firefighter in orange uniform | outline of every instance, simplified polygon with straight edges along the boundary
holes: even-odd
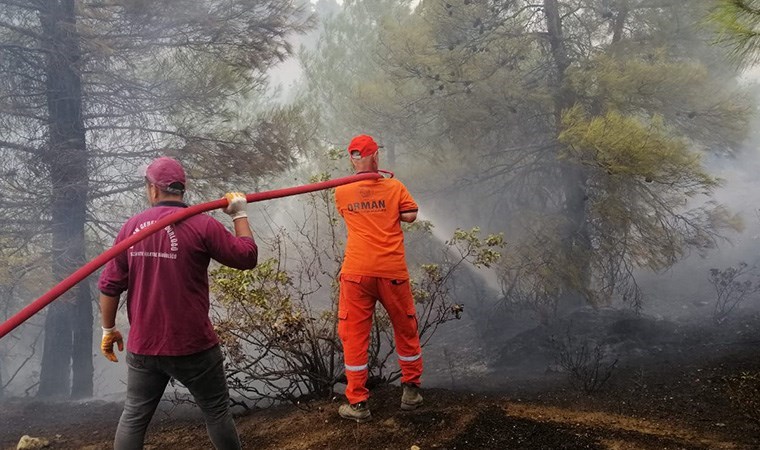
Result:
[[[369,392],[365,386],[368,376],[368,348],[375,304],[378,299],[387,312],[392,323],[397,352],[402,373],[403,392],[401,410],[414,410],[424,402],[419,388],[422,371],[422,360],[416,313],[405,259],[404,240],[400,222],[413,222],[417,216],[418,206],[403,184],[395,178],[380,178],[339,186],[335,190],[336,206],[347,225],[348,235],[340,278],[339,319],[338,332],[343,345],[347,381],[346,396],[350,404],[340,405],[339,412],[341,417],[359,422],[370,420],[371,414],[367,404]],[[357,173],[378,172],[378,144],[369,135],[359,135],[352,140],[348,147],[352,165]]]

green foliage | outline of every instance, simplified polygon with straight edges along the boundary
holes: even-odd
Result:
[[[6,239],[0,238],[0,322],[7,320],[11,315],[16,313],[32,299],[41,294],[50,286],[54,284],[50,271],[41,266],[49,261],[49,255],[43,254],[36,245],[29,245],[20,249]],[[25,373],[22,369],[29,364],[40,347],[38,343],[42,334],[40,316],[28,320],[36,326],[19,328],[0,342],[0,398],[7,392],[16,393],[37,383],[39,372]],[[2,378],[2,373],[8,374],[7,378]]]
[[[248,271],[240,271],[223,266],[211,272],[215,282],[215,291],[218,301],[223,305],[228,307],[233,305],[242,304],[256,308],[261,309],[264,315],[269,315],[270,311],[275,313],[278,308],[272,309],[273,304],[278,304],[291,310],[290,297],[282,290],[293,284],[288,275],[277,267],[276,260],[269,259],[258,264],[256,268]]]
[[[187,168],[190,192],[204,196],[230,190],[229,182],[241,191],[254,184],[257,177],[270,175],[291,166],[310,139],[309,123],[300,106],[274,106],[266,94],[269,67],[291,53],[290,34],[303,31],[310,23],[302,2],[294,0],[223,1],[187,0],[102,2],[73,0],[26,2],[0,0],[0,187],[4,200],[0,205],[0,232],[21,249],[29,242],[47,242],[54,276],[59,280],[87,261],[88,239],[110,242],[116,228],[138,207],[144,205],[144,180],[140,170],[156,155],[176,156]],[[73,372],[72,395],[87,397],[92,395],[92,333],[72,329],[94,323],[89,290],[80,286],[64,294],[76,307],[55,303],[47,311],[46,331],[58,334],[45,336],[39,395],[57,395],[68,389]]]
[[[330,174],[326,172],[312,176],[309,180],[309,183],[317,183],[321,182],[328,181],[332,178]]]
[[[216,308],[215,328],[230,362],[226,370],[231,389],[254,402],[264,398],[293,401],[306,396],[330,394],[340,372],[337,337],[334,332],[336,316],[331,310],[316,311],[303,302],[289,275],[279,267],[278,261],[270,258],[251,270],[243,271],[222,267],[211,272],[212,290],[221,307]]]
[[[720,184],[719,180],[705,172],[700,160],[700,155],[690,150],[687,142],[665,124],[662,117],[656,115],[647,120],[633,116],[626,116],[614,110],[602,115],[589,118],[578,106],[563,114],[563,130],[558,140],[566,145],[563,157],[587,167],[591,185],[587,209],[595,242],[593,263],[601,286],[614,285],[620,269],[628,271],[635,267],[645,267],[655,270],[666,268],[678,260],[688,248],[700,251],[715,247],[719,230],[739,229],[742,223],[719,205],[708,203],[684,213],[682,210],[685,199],[709,195]],[[612,254],[625,248],[626,256],[619,261],[624,265],[609,265],[614,259]],[[612,290],[598,289],[600,303],[607,303]],[[636,290],[623,293],[635,299]]]
[[[319,117],[321,125],[318,132],[325,141],[331,143],[346,143],[358,130],[375,136],[386,142],[396,138],[389,132],[393,127],[403,128],[403,123],[414,119],[394,106],[394,99],[404,93],[386,81],[383,72],[384,63],[382,55],[372,50],[381,43],[377,28],[391,25],[396,20],[408,15],[410,2],[406,0],[364,0],[344,2],[340,11],[335,15],[322,18],[323,30],[315,47],[304,51],[300,56],[307,82],[306,97],[312,108],[314,115]],[[399,115],[385,113],[378,115],[385,108],[394,108]]]
[[[0,206],[0,217],[5,223],[22,222],[27,239],[31,233],[44,234],[49,232],[51,180],[62,172],[61,163],[69,159],[60,148],[48,153],[53,118],[47,108],[46,70],[56,65],[47,64],[47,45],[58,38],[46,36],[41,18],[52,17],[57,21],[65,3],[73,5],[73,23],[63,26],[82,51],[61,44],[60,61],[71,61],[82,92],[71,92],[72,99],[81,104],[86,146],[80,167],[89,168],[78,183],[86,185],[92,228],[109,230],[116,225],[96,214],[101,210],[129,211],[124,194],[142,196],[142,181],[139,168],[159,153],[177,157],[185,164],[193,192],[224,192],[234,182],[241,191],[253,178],[274,174],[292,165],[311,140],[312,125],[303,112],[303,105],[277,106],[267,94],[267,69],[290,54],[290,34],[304,31],[311,23],[302,3],[291,0],[225,1],[170,0],[163,2],[43,2],[22,6],[16,2],[0,1],[0,36],[5,44],[0,51],[0,96],[5,100],[0,112],[0,187],[10,202]],[[25,208],[34,198],[35,208]]]
[[[730,54],[734,61],[740,64],[750,65],[758,60],[760,56],[760,3],[756,0],[716,0],[715,4],[707,18],[708,22],[713,24],[717,29],[716,44],[729,48]]]
[[[463,259],[471,263],[476,267],[490,267],[501,259],[501,253],[495,249],[503,248],[506,244],[502,234],[492,234],[483,239],[479,237],[480,227],[475,227],[468,231],[457,229],[452,239],[446,242],[446,245],[456,248]]]
[[[289,245],[280,240],[275,243],[275,250],[281,259],[268,258],[252,270],[243,271],[222,267],[211,272],[211,289],[217,304],[214,309],[214,325],[229,361],[226,371],[230,388],[254,403],[264,399],[295,401],[314,396],[330,396],[343,371],[342,352],[337,333],[337,293],[335,281],[343,250],[342,245],[323,245],[324,240],[317,237],[333,234],[338,224],[330,220],[330,198],[313,197],[308,204],[316,214],[307,216],[326,227],[300,225],[299,230],[311,230],[301,234]],[[461,318],[464,306],[451,300],[451,292],[455,278],[466,264],[479,268],[488,267],[496,263],[505,244],[502,235],[480,236],[478,227],[468,231],[457,230],[451,239],[438,247],[435,262],[422,264],[412,270],[411,286],[418,313],[419,331],[423,345],[427,344],[441,324]],[[395,349],[390,320],[382,308],[378,307],[375,315],[369,351],[370,378],[391,383],[400,377],[400,371],[389,365]],[[287,259],[288,246],[297,254],[298,268],[287,269],[282,265]],[[427,223],[409,234],[422,234],[430,246],[436,246]],[[319,287],[330,284],[329,300]]]
[[[568,158],[577,163],[590,166],[596,170],[606,174],[609,181],[622,180],[629,183],[635,181],[655,182],[667,186],[678,194],[690,197],[698,193],[709,192],[719,184],[718,180],[706,173],[701,163],[700,155],[688,149],[687,143],[682,137],[676,137],[666,128],[662,116],[656,115],[646,122],[636,117],[627,117],[613,109],[605,114],[589,118],[579,106],[565,112],[562,118],[562,130],[558,139],[566,146],[560,157]],[[619,202],[627,201],[620,197]]]
[[[392,138],[397,156],[414,169],[413,183],[457,205],[461,216],[508,231],[512,250],[499,261],[505,298],[515,303],[534,302],[537,308],[552,312],[558,302],[583,300],[597,306],[621,299],[639,307],[642,295],[634,277],[639,269],[663,270],[691,251],[703,252],[715,246],[723,233],[742,227],[739,219],[709,198],[721,181],[707,173],[700,156],[705,151],[724,153],[736,152],[746,137],[753,102],[719,52],[705,44],[705,31],[696,25],[709,9],[709,1],[666,0],[655,5],[632,2],[593,2],[593,7],[576,10],[576,2],[474,2],[424,1],[411,10],[402,2],[368,17],[364,9],[384,2],[365,0],[344,5],[342,13],[331,18],[317,48],[308,57],[309,85],[326,115],[343,129],[366,129]],[[373,35],[368,40],[350,40],[360,34]],[[423,154],[431,164],[414,165]],[[344,132],[327,126],[329,137]],[[552,28],[549,15],[562,26]]]
[[[707,68],[712,61],[678,57],[671,48],[658,47],[644,49],[626,49],[625,54],[603,54],[595,57],[582,66],[571,68],[568,72],[569,82],[587,111],[597,114],[616,112],[635,117],[657,119],[675,136],[682,136],[688,151],[694,150],[695,144],[710,150],[724,152],[738,148],[746,137],[749,116],[752,106],[745,89],[732,85],[727,86],[724,77]]]
[[[477,269],[491,267],[501,260],[501,251],[506,245],[502,234],[490,234],[481,238],[479,227],[468,230],[457,229],[440,250],[439,256],[435,258],[438,262],[421,264],[413,270],[412,289],[415,302],[418,306],[419,330],[422,343],[428,343],[440,325],[452,320],[459,319],[464,309],[464,305],[451,299],[456,276],[463,267],[468,265]]]
[[[339,148],[335,147],[328,150],[328,158],[332,161],[337,161],[344,157],[346,152],[345,152],[343,148]]]
[[[465,307],[462,303],[453,300],[453,291],[457,277],[466,266],[477,269],[488,268],[499,261],[501,257],[500,251],[506,245],[501,234],[492,234],[481,238],[479,227],[474,227],[468,231],[457,229],[450,240],[444,242],[442,246],[435,242],[430,232],[432,225],[428,223],[419,229],[412,230],[412,234],[423,233],[424,244],[435,248],[432,259],[436,262],[424,263],[410,268],[412,293],[416,306],[418,318],[418,329],[422,346],[427,345],[442,324],[460,319]],[[378,311],[375,315],[375,328],[372,336],[370,374],[389,383],[401,377],[400,370],[386,371],[390,357],[394,354],[395,344],[390,333],[391,325],[384,311]]]
[[[506,294],[513,303],[532,306],[546,321],[556,312],[557,302],[567,290],[583,293],[591,305],[608,305],[616,294],[636,306],[640,304],[640,292],[631,275],[636,268],[643,267],[658,270],[668,267],[680,258],[688,248],[704,251],[715,246],[718,238],[715,230],[740,229],[742,222],[719,205],[708,203],[682,213],[684,199],[709,194],[720,182],[705,172],[698,154],[690,150],[686,142],[664,124],[661,115],[647,119],[624,115],[613,109],[603,115],[589,116],[577,105],[563,114],[563,130],[558,139],[565,146],[560,158],[584,166],[589,182],[586,207],[592,244],[590,249],[574,248],[572,253],[563,254],[562,230],[570,225],[562,215],[525,216],[525,222],[532,231],[519,241],[505,259],[503,279]],[[593,272],[588,285],[582,268],[587,257]]]
[[[432,235],[432,230],[434,226],[431,221],[418,219],[411,223],[402,223],[402,228],[404,232],[414,232],[419,234],[428,235]]]

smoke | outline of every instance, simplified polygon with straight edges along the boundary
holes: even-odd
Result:
[[[756,132],[748,141],[743,151],[735,155],[704,155],[709,171],[724,180],[724,185],[715,192],[715,199],[743,217],[744,231],[726,235],[717,248],[704,255],[693,254],[662,273],[639,271],[636,276],[645,294],[642,314],[672,320],[709,318],[713,311],[715,292],[709,280],[709,271],[713,268],[724,269],[745,262],[751,268],[760,263],[760,212],[756,194],[760,185],[756,174],[760,172],[760,133]],[[465,313],[460,321],[446,324],[425,351],[431,380],[446,386],[457,387],[451,375],[467,369],[484,372],[489,355],[502,350],[506,342],[521,332],[536,327],[539,323],[530,313],[505,309],[499,302],[500,286],[496,274],[489,270],[476,270],[470,267],[458,283],[455,301],[465,304]],[[486,203],[479,200],[474,190],[455,197],[448,194],[425,190],[416,191],[412,178],[409,185],[420,206],[420,220],[429,220],[435,225],[431,232],[438,245],[450,238],[456,228],[483,226],[482,219],[491,216]],[[38,325],[28,326],[11,341],[0,342],[0,383],[8,383],[5,395],[24,395],[38,375],[41,341],[34,345],[39,329]],[[294,232],[308,217],[304,215],[303,198],[294,198],[248,207],[260,243],[271,242],[280,232],[280,226]],[[110,363],[101,356],[99,350],[100,334],[96,321],[93,338],[93,352],[95,364],[95,396],[114,400],[121,397],[126,387],[125,353],[118,354],[121,360],[118,364]],[[284,104],[293,99],[302,73],[297,61],[294,57],[271,70],[272,88]],[[413,174],[421,161],[399,157],[404,173]],[[315,33],[293,38],[291,42],[295,48],[315,42]],[[760,298],[755,295],[745,300],[737,313],[744,309],[760,308]],[[749,82],[760,82],[760,67],[746,71],[744,78]],[[274,185],[293,185],[293,174],[289,173],[273,181]],[[128,335],[127,319],[121,310],[118,320],[122,334]],[[754,131],[760,128],[760,118],[754,117],[751,127]],[[262,257],[277,256],[262,245]],[[319,291],[319,302],[327,301],[328,293]],[[453,202],[469,196],[466,206]],[[505,231],[497,229],[484,229],[483,233]],[[326,8],[330,2],[312,1],[318,5],[323,2]],[[534,346],[544,344],[533,340]],[[627,307],[617,303],[615,307]]]
[[[750,124],[751,133],[744,147],[739,153],[732,155],[704,154],[704,162],[709,172],[723,180],[723,185],[714,192],[714,199],[742,218],[743,230],[724,234],[724,238],[718,240],[717,247],[704,255],[692,254],[662,273],[640,272],[638,276],[646,295],[643,312],[659,316],[675,318],[683,317],[694,318],[708,316],[712,313],[716,295],[715,289],[709,281],[709,270],[715,268],[721,270],[746,262],[752,276],[760,276],[760,207],[757,194],[760,184],[757,174],[760,169],[760,134],[756,133],[760,126],[760,118],[755,113]],[[742,308],[760,309],[760,296],[754,295],[742,302]],[[752,83],[760,81],[760,67],[745,73],[745,80]]]

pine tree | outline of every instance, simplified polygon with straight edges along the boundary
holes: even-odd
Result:
[[[280,170],[292,163],[304,138],[298,128],[300,112],[292,107],[250,107],[266,89],[266,70],[292,52],[286,36],[302,30],[310,19],[294,0],[226,1],[171,0],[158,2],[127,0],[106,2],[78,0],[43,0],[24,2],[0,0],[0,188],[5,195],[0,207],[0,220],[5,235],[16,237],[18,247],[29,241],[48,244],[54,278],[61,281],[87,260],[87,239],[101,230],[110,231],[124,216],[117,194],[136,191],[143,183],[138,168],[159,153],[177,157],[188,167],[195,190],[232,182],[241,183],[252,177]],[[81,283],[47,309],[39,395],[85,397],[93,393],[92,297],[87,283]]]
[[[405,14],[394,13],[370,19],[378,40],[369,47],[358,41],[349,46],[353,54],[372,55],[377,71],[341,88],[346,103],[367,112],[367,117],[353,123],[374,123],[404,145],[398,149],[412,163],[429,160],[437,164],[415,165],[414,178],[429,191],[439,191],[468,217],[491,230],[504,230],[511,245],[503,261],[502,283],[507,301],[531,304],[548,315],[560,305],[607,304],[618,298],[639,306],[642,296],[634,274],[641,268],[661,270],[691,251],[704,251],[716,245],[721,232],[741,226],[738,220],[709,197],[720,181],[709,175],[701,162],[702,153],[728,153],[737,150],[747,130],[750,103],[717,50],[706,45],[700,24],[709,2],[666,1],[655,4],[633,0],[563,1],[467,1],[427,0]],[[330,65],[337,68],[346,65],[328,32],[317,52],[335,56]],[[390,117],[398,126],[385,126]]]
[[[708,21],[717,27],[718,35],[716,40],[718,44],[729,49],[730,55],[734,61],[743,64],[753,64],[759,61],[760,55],[760,3],[756,0],[717,0],[708,17]]]

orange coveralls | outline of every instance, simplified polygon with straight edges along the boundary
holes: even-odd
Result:
[[[403,184],[394,178],[382,178],[375,180],[368,180],[337,187],[335,193],[337,209],[346,222],[348,233],[344,259],[340,276],[339,318],[338,333],[343,345],[347,380],[346,397],[351,404],[367,400],[370,393],[365,386],[368,376],[368,348],[375,304],[378,299],[387,312],[393,327],[397,353],[402,373],[401,382],[419,385],[422,372],[422,361],[416,314],[405,258],[403,236],[400,224],[400,213],[417,211],[417,205]]]

